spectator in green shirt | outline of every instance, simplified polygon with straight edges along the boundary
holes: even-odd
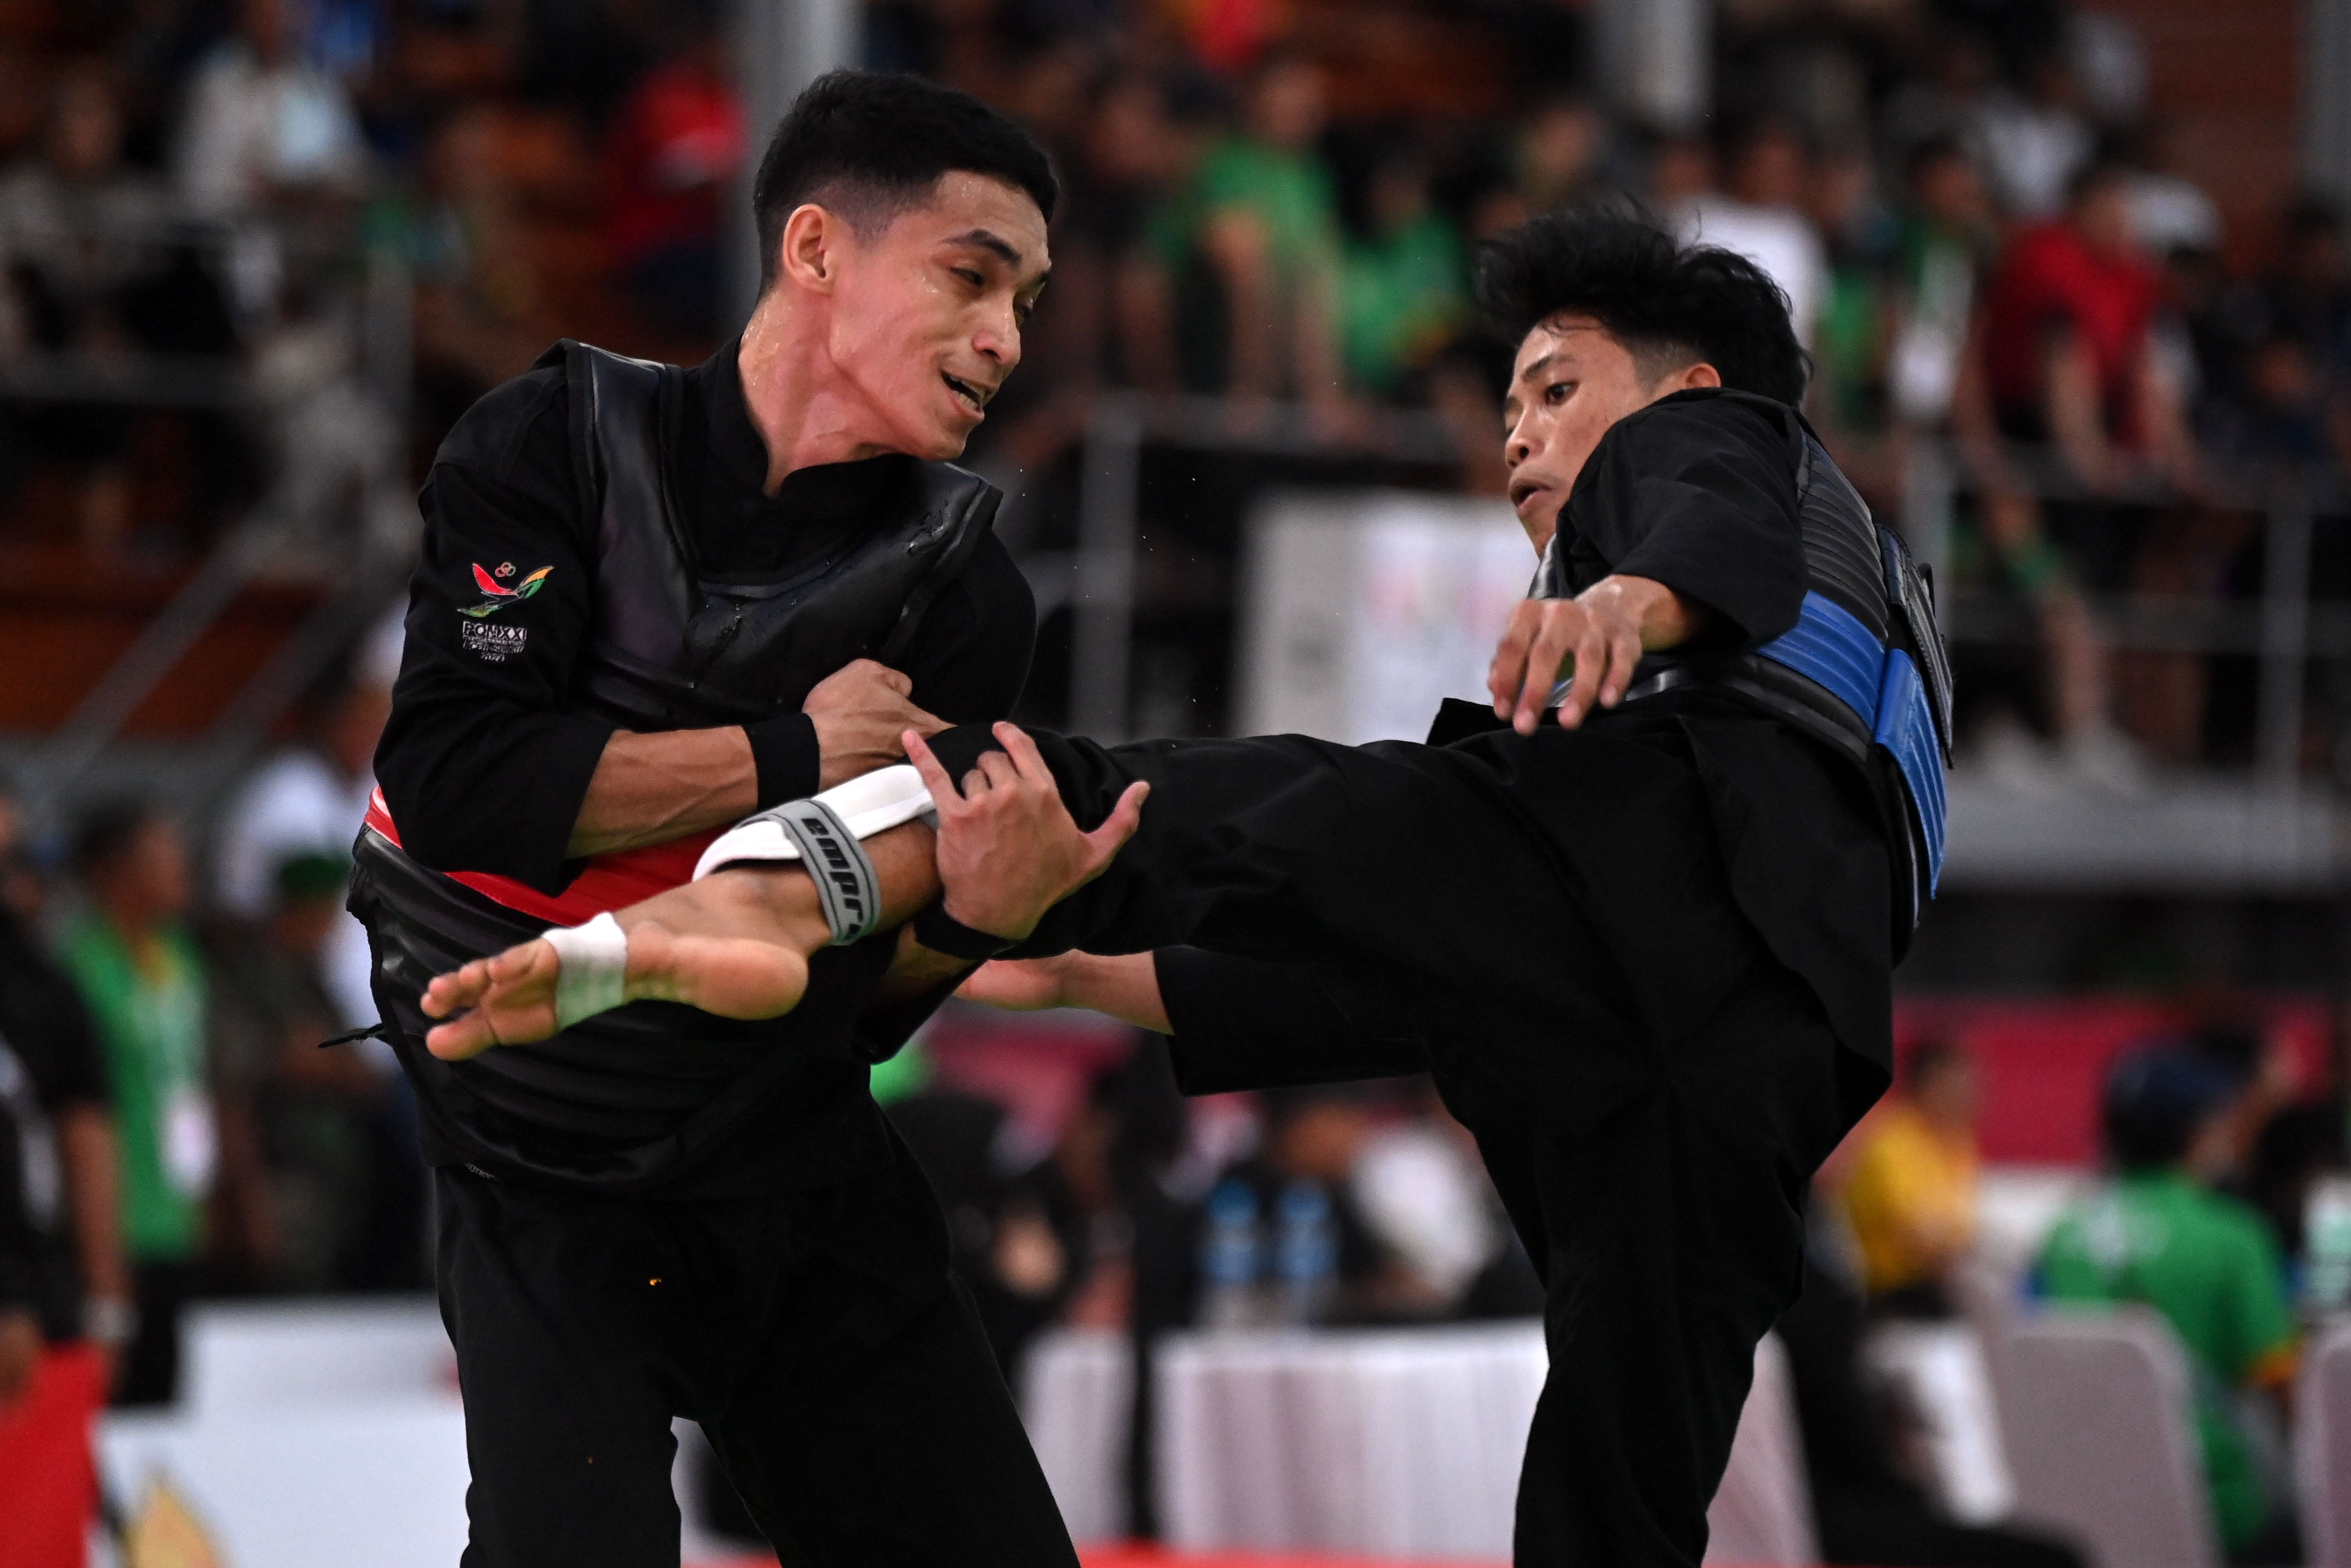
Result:
[[[112,1083],[120,1154],[121,1234],[133,1270],[137,1326],[118,1369],[117,1399],[121,1404],[169,1403],[177,1389],[179,1314],[204,1236],[205,1210],[219,1164],[219,1145],[207,1066],[207,991],[203,962],[181,922],[193,898],[187,855],[173,823],[145,803],[120,802],[98,806],[83,820],[74,841],[72,862],[89,894],[89,905],[62,933],[59,956],[97,1024]]]
[[[1467,258],[1454,225],[1431,203],[1426,165],[1412,142],[1397,138],[1376,149],[1364,186],[1360,230],[1346,240],[1339,285],[1341,337],[1348,372],[1357,389],[1378,397],[1393,395],[1409,374],[1425,367],[1455,336],[1468,315]]]
[[[2181,1049],[2158,1048],[2131,1054],[2117,1063],[2107,1082],[2105,1130],[2116,1175],[2099,1192],[2065,1212],[2039,1260],[2042,1291],[2051,1301],[2085,1304],[2137,1301],[2151,1306],[2170,1323],[2187,1352],[2196,1388],[2195,1417],[2215,1524],[2233,1561],[2274,1562],[2277,1533],[2292,1530],[2291,1517],[2273,1517],[2270,1490],[2232,1404],[2243,1390],[2283,1398],[2291,1386],[2298,1347],[2277,1245],[2255,1210],[2211,1190],[2199,1176],[2225,1148],[2237,1082],[2222,1069]]]
[[[1209,144],[1190,185],[1165,204],[1150,225],[1152,247],[1169,276],[1182,276],[1200,261],[1214,278],[1223,306],[1225,342],[1186,353],[1192,382],[1217,382],[1203,388],[1252,400],[1289,396],[1333,407],[1343,400],[1333,287],[1342,253],[1335,185],[1316,147],[1329,120],[1322,69],[1303,57],[1276,51],[1260,62],[1250,79],[1241,127]],[[1205,315],[1179,291],[1178,308],[1186,319]],[[1179,331],[1199,329],[1195,319],[1179,320]]]

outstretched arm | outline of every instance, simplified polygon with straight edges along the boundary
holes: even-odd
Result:
[[[1174,1031],[1160,988],[1155,954],[1102,956],[1074,952],[1040,959],[990,961],[973,973],[958,990],[959,997],[1001,1009],[1021,1011],[1069,1008],[1092,1010],[1148,1030],[1168,1035]]]
[[[1101,956],[1074,952],[1050,958],[991,962],[972,975],[958,993],[968,999],[1008,1010],[1081,1007],[1168,1037],[1177,1084],[1186,1095],[1307,1085],[1423,1072],[1428,1070],[1427,1049],[1411,998],[1334,966],[1268,962],[1179,946],[1147,954]]]

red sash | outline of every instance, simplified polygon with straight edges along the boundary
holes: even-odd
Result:
[[[557,926],[578,925],[602,913],[619,909],[688,882],[703,852],[725,830],[710,830],[653,845],[595,855],[560,895],[549,896],[511,878],[476,872],[449,873],[452,879],[505,906]],[[365,822],[396,845],[402,841],[380,789],[371,795]]]

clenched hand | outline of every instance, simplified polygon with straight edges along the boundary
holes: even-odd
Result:
[[[911,678],[872,659],[857,659],[818,684],[804,701],[803,711],[813,720],[820,749],[820,788],[828,789],[870,771],[897,763],[906,755],[900,737],[910,729],[926,737],[946,727],[946,723],[911,702]]]

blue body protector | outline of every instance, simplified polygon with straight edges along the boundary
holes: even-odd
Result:
[[[1644,658],[1627,702],[1677,690],[1710,689],[1739,697],[1826,742],[1861,766],[1891,817],[1888,850],[1895,862],[1896,950],[1902,951],[1938,883],[1946,845],[1946,768],[1950,756],[1951,681],[1945,646],[1936,621],[1931,581],[1897,536],[1876,524],[1867,506],[1797,413],[1784,405],[1752,394],[1722,392],[1768,411],[1788,432],[1795,457],[1798,506],[1805,549],[1807,589],[1796,627],[1750,653]],[[1537,597],[1567,597],[1562,564],[1553,549],[1536,578]]]

